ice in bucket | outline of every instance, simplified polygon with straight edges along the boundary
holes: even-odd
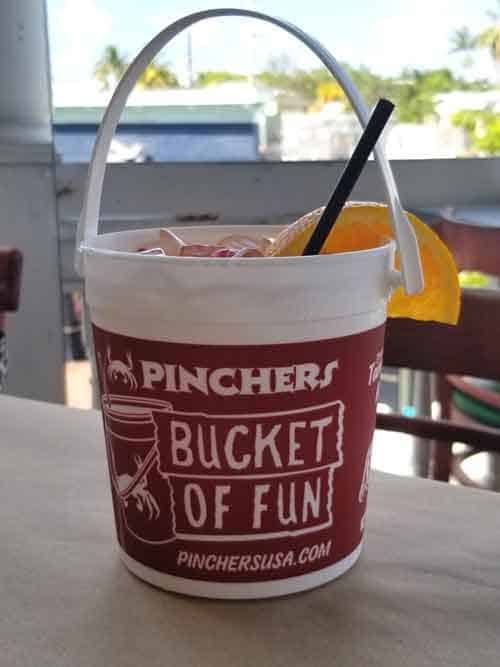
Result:
[[[317,586],[339,576],[355,563],[363,547],[370,452],[382,358],[387,298],[399,278],[394,269],[394,243],[387,243],[362,251],[312,257],[267,257],[270,242],[282,231],[277,227],[212,227],[140,230],[98,235],[98,217],[106,155],[120,112],[140,68],[180,30],[203,18],[231,14],[268,20],[285,28],[315,50],[347,89],[363,122],[368,114],[347,78],[327,52],[293,26],[249,10],[211,10],[186,17],[163,32],[144,49],[119,84],[97,137],[79,231],[78,263],[83,275],[93,329],[107,452],[120,554],[127,567],[142,579],[168,590],[206,597],[249,598],[283,595]],[[381,151],[375,152],[385,178],[393,217],[401,211],[390,169]],[[415,275],[410,266],[404,275],[411,290]]]

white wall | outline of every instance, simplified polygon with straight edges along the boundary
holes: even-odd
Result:
[[[325,162],[203,164],[197,163],[108,165],[101,211],[102,220],[101,231],[180,224],[188,217],[196,224],[196,218],[216,217],[216,224],[255,224],[260,223],[287,224],[327,200],[344,167],[344,162]],[[404,206],[410,209],[499,203],[498,184],[500,180],[500,159],[481,159],[396,161],[392,164]],[[79,281],[72,268],[76,226],[81,207],[86,175],[86,165],[60,165],[57,169],[57,184],[61,195],[58,199],[59,208],[63,279],[67,285],[79,286]],[[353,193],[352,199],[379,201],[385,200],[384,186],[376,164],[372,160],[366,167]]]
[[[360,125],[353,114],[343,113],[340,106],[327,105],[322,111],[314,113],[286,112],[282,114],[281,131],[281,156],[283,160],[324,160],[347,159],[351,154],[360,135]],[[386,133],[386,151],[391,160],[455,158],[466,154],[468,145],[465,131],[445,123],[428,123],[422,124],[392,123]]]
[[[18,247],[24,255],[20,311],[7,319],[10,366],[7,385],[7,393],[43,400],[60,401],[64,399],[60,271],[55,196],[55,182],[50,117],[49,69],[45,5],[43,0],[3,0],[0,4],[0,92],[0,244]]]
[[[415,124],[401,123],[393,126],[387,136],[386,149],[390,159],[424,159],[430,157],[434,159],[451,158],[466,155],[468,146],[467,135],[464,129],[438,123]]]
[[[353,114],[342,113],[336,106],[316,113],[284,112],[281,117],[281,159],[290,161],[303,160],[325,160],[346,159],[351,153],[360,134],[360,127],[358,121]]]

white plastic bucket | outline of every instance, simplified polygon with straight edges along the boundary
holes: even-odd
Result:
[[[133,79],[148,59],[181,29],[204,17],[233,14],[269,20],[298,36],[338,75],[338,67],[324,49],[297,29],[260,14],[241,10],[213,10],[182,19],[155,38],[136,59],[117,89],[101,127],[89,173],[89,183],[79,231],[79,255],[92,322],[118,537],[123,562],[139,577],[168,590],[206,597],[255,598],[287,594],[317,586],[344,573],[358,559],[363,537],[370,450],[382,356],[387,297],[400,276],[393,269],[394,243],[361,252],[311,257],[223,259],[145,256],[132,251],[157,239],[159,229],[97,235],[98,216],[107,148]],[[262,228],[237,227],[182,228],[184,239],[206,243],[232,232],[259,234]],[[391,178],[386,179],[391,205],[398,201]],[[384,176],[390,168],[381,153]],[[266,226],[266,236],[278,230]]]

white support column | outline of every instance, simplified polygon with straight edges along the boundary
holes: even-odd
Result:
[[[24,254],[24,262],[20,311],[8,319],[7,326],[10,363],[7,393],[43,400],[62,402],[64,398],[64,359],[61,308],[61,293],[55,187],[55,175],[51,123],[50,79],[46,9],[44,0],[2,0],[0,9],[0,244],[17,246]]]

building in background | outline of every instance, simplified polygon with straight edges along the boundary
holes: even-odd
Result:
[[[110,161],[249,161],[280,158],[280,121],[274,92],[245,82],[234,82],[195,89],[138,90],[131,93],[110,153]],[[86,86],[54,86],[54,134],[56,151],[60,160],[67,162],[85,162],[89,160],[97,129],[112,93],[98,90],[97,84]]]

